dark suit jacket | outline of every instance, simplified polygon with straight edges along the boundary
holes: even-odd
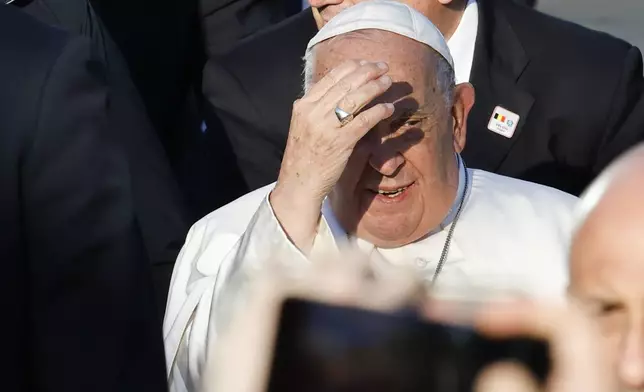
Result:
[[[35,0],[20,9],[45,23],[62,28],[71,33],[87,37],[91,43],[90,50],[93,59],[102,63],[106,69],[106,82],[109,87],[107,114],[109,132],[124,149],[130,167],[132,182],[132,191],[137,220],[141,228],[144,241],[149,258],[154,266],[153,270],[159,310],[163,312],[174,262],[185,239],[189,226],[189,220],[179,188],[162,145],[147,116],[145,108],[131,79],[129,70],[118,48],[87,0]]]
[[[2,389],[8,391],[163,391],[166,387],[162,338],[147,261],[133,211],[130,169],[122,151],[106,129],[105,109],[107,102],[101,64],[92,60],[87,41],[72,38],[62,31],[45,26],[10,6],[0,7],[0,161],[0,297],[2,313],[3,354],[6,358],[1,369]]]
[[[202,73],[207,57],[230,49],[238,40],[285,18],[281,0],[91,0],[98,14],[124,55],[132,74],[134,82],[140,92],[152,122],[163,144],[183,194],[186,198],[191,220],[196,220],[204,214],[200,205],[207,202],[205,189],[217,194],[217,185],[211,183],[202,169],[207,164],[209,152],[204,148],[205,143],[201,129],[203,118],[201,89]]]
[[[469,166],[549,185],[577,195],[611,159],[644,135],[644,122],[630,121],[628,128],[624,125],[643,89],[641,54],[638,49],[618,39],[543,14],[508,0],[479,0],[480,19],[471,80],[476,89],[476,102],[469,119],[467,143],[463,156]],[[292,103],[302,92],[302,57],[308,41],[317,31],[310,11],[305,11],[263,33],[244,41],[228,54],[208,63],[209,73],[203,87],[210,105],[211,137],[223,145],[230,144],[246,184],[237,185],[226,195],[229,199],[276,180],[289,126]],[[487,130],[488,123],[497,104],[521,116],[513,137],[509,139]],[[218,132],[217,120],[225,132]],[[224,175],[213,172],[211,178]]]
[[[238,41],[285,19],[290,13],[292,8],[288,1],[282,0],[200,0],[200,14],[206,47],[206,52],[208,56],[225,53],[236,45]]]
[[[200,132],[201,119],[199,114],[200,96],[193,96],[193,88],[199,91],[203,66],[206,60],[206,54],[221,53],[229,49],[240,39],[285,18],[284,13],[279,6],[280,0],[158,0],[153,2],[140,0],[90,0],[93,4],[124,56],[132,72],[134,81],[139,90],[148,109],[153,125],[157,129],[173,163],[180,164],[190,152],[195,132]]]
[[[188,98],[201,73],[202,65],[205,60],[199,22],[198,0],[161,0],[155,1],[133,0],[90,0],[101,20],[121,51],[131,71],[134,83],[139,91],[147,109],[149,117],[168,154],[173,165],[184,153],[184,136],[189,132],[198,132],[200,121],[197,117],[197,109]]]

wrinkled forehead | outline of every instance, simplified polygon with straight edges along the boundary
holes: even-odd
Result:
[[[363,60],[375,62],[382,61],[386,62],[389,67],[388,75],[395,81],[390,94],[425,98],[429,89],[436,89],[436,63],[438,54],[429,46],[400,35],[391,32],[378,30],[361,30],[337,36],[320,43],[313,48],[315,52],[312,80],[315,83],[336,67],[346,60]]]

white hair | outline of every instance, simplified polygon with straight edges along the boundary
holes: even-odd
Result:
[[[307,94],[313,84],[314,60],[313,52],[315,47],[307,49],[303,58],[304,64],[304,68],[303,72],[304,80],[303,88],[304,94]]]
[[[453,69],[447,60],[437,53],[432,50],[437,59],[435,72],[436,76],[436,85],[439,91],[444,97],[446,107],[451,108],[453,104],[455,83],[455,74]],[[305,64],[304,69],[304,94],[308,93],[309,90],[313,84],[313,77],[315,60],[314,56],[316,45],[307,50],[303,58]]]

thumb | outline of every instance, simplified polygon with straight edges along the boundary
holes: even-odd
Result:
[[[342,0],[309,0],[309,4],[313,7],[319,8],[322,7],[330,5],[336,5],[340,4],[344,1]]]
[[[530,373],[525,369],[517,364],[506,362],[501,362],[490,366],[482,371],[475,381],[474,392],[538,392],[539,389],[536,382]]]

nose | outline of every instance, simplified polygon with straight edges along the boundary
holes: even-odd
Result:
[[[644,325],[638,325],[634,327],[631,326],[622,344],[620,356],[618,364],[618,371],[620,380],[623,386],[632,389],[639,389],[644,388]]]
[[[405,163],[405,159],[400,152],[393,148],[393,143],[389,143],[385,140],[376,141],[372,149],[369,159],[369,165],[384,176],[394,176],[400,167]]]

